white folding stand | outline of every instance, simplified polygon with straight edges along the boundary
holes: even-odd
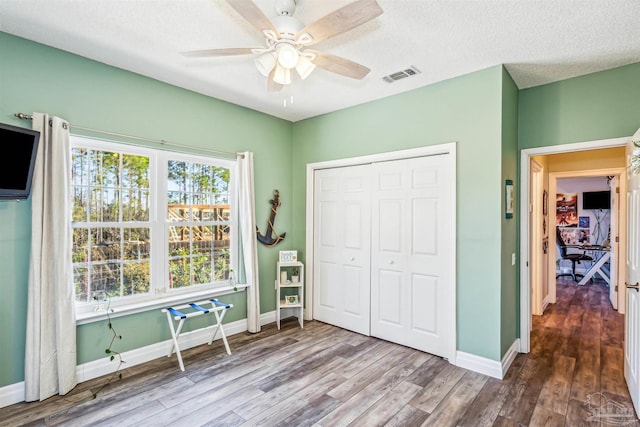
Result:
[[[178,339],[180,336],[186,319],[206,314],[214,313],[217,323],[211,326],[214,330],[208,344],[211,345],[219,330],[228,355],[232,354],[223,329],[222,321],[228,309],[234,306],[230,304],[223,303],[216,299],[209,300],[196,303],[190,303],[174,307],[164,308],[160,310],[166,314],[172,337],[173,344],[167,356],[170,357],[175,350],[181,371],[185,371],[179,346]],[[193,311],[186,312],[180,311],[183,309],[192,309]],[[202,306],[208,304],[212,305],[209,309]],[[176,327],[174,321],[178,322]]]

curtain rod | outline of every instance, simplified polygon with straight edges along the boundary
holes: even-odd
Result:
[[[172,143],[165,140],[155,139],[131,135],[108,131],[86,127],[75,125],[68,123],[71,127],[92,132],[138,140],[156,143],[164,146],[202,151],[236,158],[238,153],[205,148],[201,148],[180,144]],[[24,113],[15,113],[14,116],[23,120],[32,120],[32,115]]]

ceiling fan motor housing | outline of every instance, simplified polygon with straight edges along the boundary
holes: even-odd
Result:
[[[292,16],[295,11],[296,5],[295,0],[276,0],[275,5],[275,9],[279,16]]]
[[[272,19],[272,23],[279,33],[279,38],[291,40],[295,40],[296,34],[302,30],[305,26],[300,20],[292,16],[278,15]]]

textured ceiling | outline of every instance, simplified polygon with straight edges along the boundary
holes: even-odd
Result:
[[[178,52],[199,49],[237,47],[259,47],[264,45],[262,34],[245,21],[223,0],[0,0],[0,30],[197,92],[293,121],[315,116],[410,90],[499,64],[505,64],[519,88],[525,88],[640,61],[640,0],[377,0],[384,12],[381,16],[351,31],[315,45],[315,49],[341,56],[370,67],[371,72],[364,80],[358,81],[317,69],[304,82],[298,79],[279,93],[267,92],[265,79],[255,68],[252,55],[212,58],[186,58]],[[298,0],[295,16],[307,24],[351,2],[347,0]],[[389,84],[382,81],[382,77],[410,66],[416,67],[421,74]],[[268,18],[275,15],[275,0],[254,0]]]

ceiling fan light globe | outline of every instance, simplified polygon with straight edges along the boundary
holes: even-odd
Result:
[[[290,69],[294,68],[298,62],[300,56],[298,50],[294,47],[288,44],[283,44],[278,49],[278,62],[281,66],[285,68]]]
[[[274,82],[283,85],[287,85],[291,83],[291,70],[278,65],[276,67],[273,79]]]
[[[276,65],[276,58],[274,52],[269,52],[262,55],[255,59],[255,63],[256,67],[260,73],[266,77],[268,77],[270,73]]]
[[[311,62],[308,58],[303,55],[300,56],[295,68],[302,80],[306,79],[315,69],[316,65]]]

